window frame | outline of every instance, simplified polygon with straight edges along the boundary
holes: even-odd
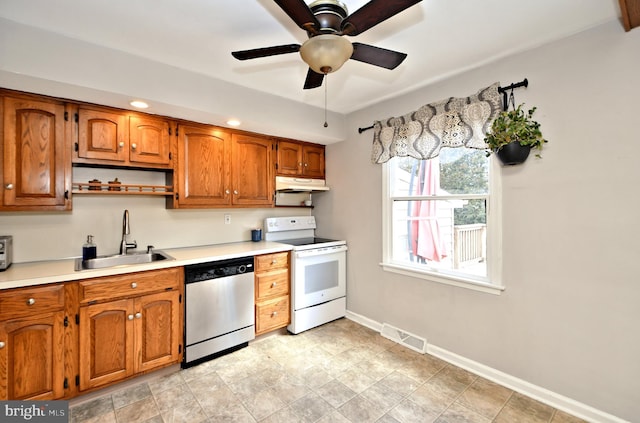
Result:
[[[429,269],[408,265],[407,262],[393,261],[393,211],[394,201],[416,200],[415,197],[408,198],[402,196],[392,197],[390,182],[391,172],[390,161],[382,163],[382,260],[380,264],[384,271],[390,272],[443,284],[499,295],[505,288],[502,283],[502,221],[501,198],[502,187],[501,180],[501,169],[497,161],[493,157],[489,159],[489,194],[453,196],[451,197],[470,197],[477,198],[486,197],[487,201],[486,211],[487,215],[487,238],[486,242],[487,254],[487,278],[476,278],[440,272],[435,269]]]

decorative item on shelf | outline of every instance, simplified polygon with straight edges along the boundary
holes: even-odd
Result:
[[[118,179],[117,176],[113,181],[109,181],[108,184],[109,184],[108,191],[121,191],[121,183]]]
[[[100,180],[94,178],[94,179],[89,181],[89,188],[87,188],[91,191],[99,191],[102,189]]]
[[[484,140],[488,147],[487,154],[495,153],[504,165],[513,165],[523,163],[529,155],[531,149],[542,150],[543,144],[548,142],[543,136],[540,129],[540,123],[532,119],[536,106],[525,112],[522,108],[524,104],[520,104],[516,109],[512,90],[509,100],[506,105],[505,110],[501,112],[493,122],[490,131],[486,136]],[[535,157],[541,158],[539,151]],[[509,110],[509,104],[512,104],[512,110]]]

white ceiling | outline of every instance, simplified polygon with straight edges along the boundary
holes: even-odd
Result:
[[[271,0],[0,0],[0,17],[146,58],[318,107],[324,107],[324,87],[311,90],[302,90],[307,68],[297,53],[239,62],[230,55],[231,51],[294,43],[303,44],[307,35]],[[408,58],[396,70],[388,70],[350,60],[338,72],[328,75],[328,109],[345,114],[486,63],[503,56],[526,50],[617,18],[620,14],[617,0],[425,0],[358,36],[348,39],[406,53]],[[343,0],[351,13],[365,4],[368,0]]]

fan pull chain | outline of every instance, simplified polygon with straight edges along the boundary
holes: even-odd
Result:
[[[328,127],[327,118],[327,93],[328,79],[328,75],[325,75],[325,84],[324,82],[325,88],[324,105],[325,111],[324,109],[325,117],[325,121],[323,126],[326,128]]]

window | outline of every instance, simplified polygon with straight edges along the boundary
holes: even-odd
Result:
[[[394,157],[383,165],[383,268],[388,270],[435,281],[499,294],[502,289],[499,274],[501,235],[499,208],[499,170],[495,160],[486,157],[485,151],[465,148],[443,148],[439,156],[429,160],[420,160],[410,157]]]

